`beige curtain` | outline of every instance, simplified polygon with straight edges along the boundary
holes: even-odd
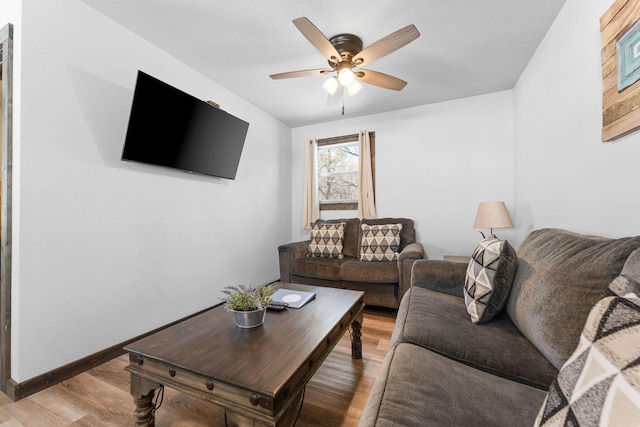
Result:
[[[360,159],[359,157],[360,182],[359,195],[358,214],[359,218],[363,219],[368,218],[377,218],[375,203],[371,162],[371,146],[369,132],[365,130],[359,132]]]
[[[303,214],[303,227],[306,229],[311,229],[313,224],[319,217],[319,206],[317,184],[316,180],[317,174],[317,144],[315,140],[309,140],[306,145],[305,158],[305,178],[304,191]]]

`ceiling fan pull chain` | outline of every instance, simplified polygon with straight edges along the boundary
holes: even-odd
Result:
[[[342,102],[342,115],[344,115],[344,100],[345,96],[343,93]]]

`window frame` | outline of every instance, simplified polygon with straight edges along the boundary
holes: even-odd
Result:
[[[357,210],[358,208],[359,199],[354,202],[350,201],[346,202],[319,202],[319,207],[320,211],[351,210]],[[318,148],[330,145],[334,145],[355,142],[359,142],[359,134],[351,134],[342,136],[320,139],[316,140]],[[376,186],[375,173],[375,132],[371,131],[369,135],[371,147],[371,164],[374,193],[374,201],[375,199],[375,190]],[[319,182],[319,172],[315,174],[317,182]],[[360,172],[358,168],[358,175]]]

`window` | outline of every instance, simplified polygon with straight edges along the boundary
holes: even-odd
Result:
[[[317,178],[318,188],[318,197],[320,205],[320,210],[357,210],[359,195],[359,145],[358,134],[318,140],[317,165],[318,174]],[[375,189],[374,132],[370,132],[372,158],[371,160]]]

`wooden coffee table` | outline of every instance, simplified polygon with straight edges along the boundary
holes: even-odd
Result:
[[[268,312],[264,324],[256,328],[243,329],[236,326],[232,315],[219,306],[135,342],[125,347],[131,362],[125,369],[131,374],[131,391],[135,404],[135,425],[154,426],[153,398],[157,389],[166,386],[223,406],[228,425],[247,426],[291,426],[295,420],[302,401],[303,391],[307,383],[346,331],[351,328],[352,358],[361,358],[361,328],[363,304],[363,292],[285,283],[281,283],[280,287],[315,292],[317,297],[302,308]]]

